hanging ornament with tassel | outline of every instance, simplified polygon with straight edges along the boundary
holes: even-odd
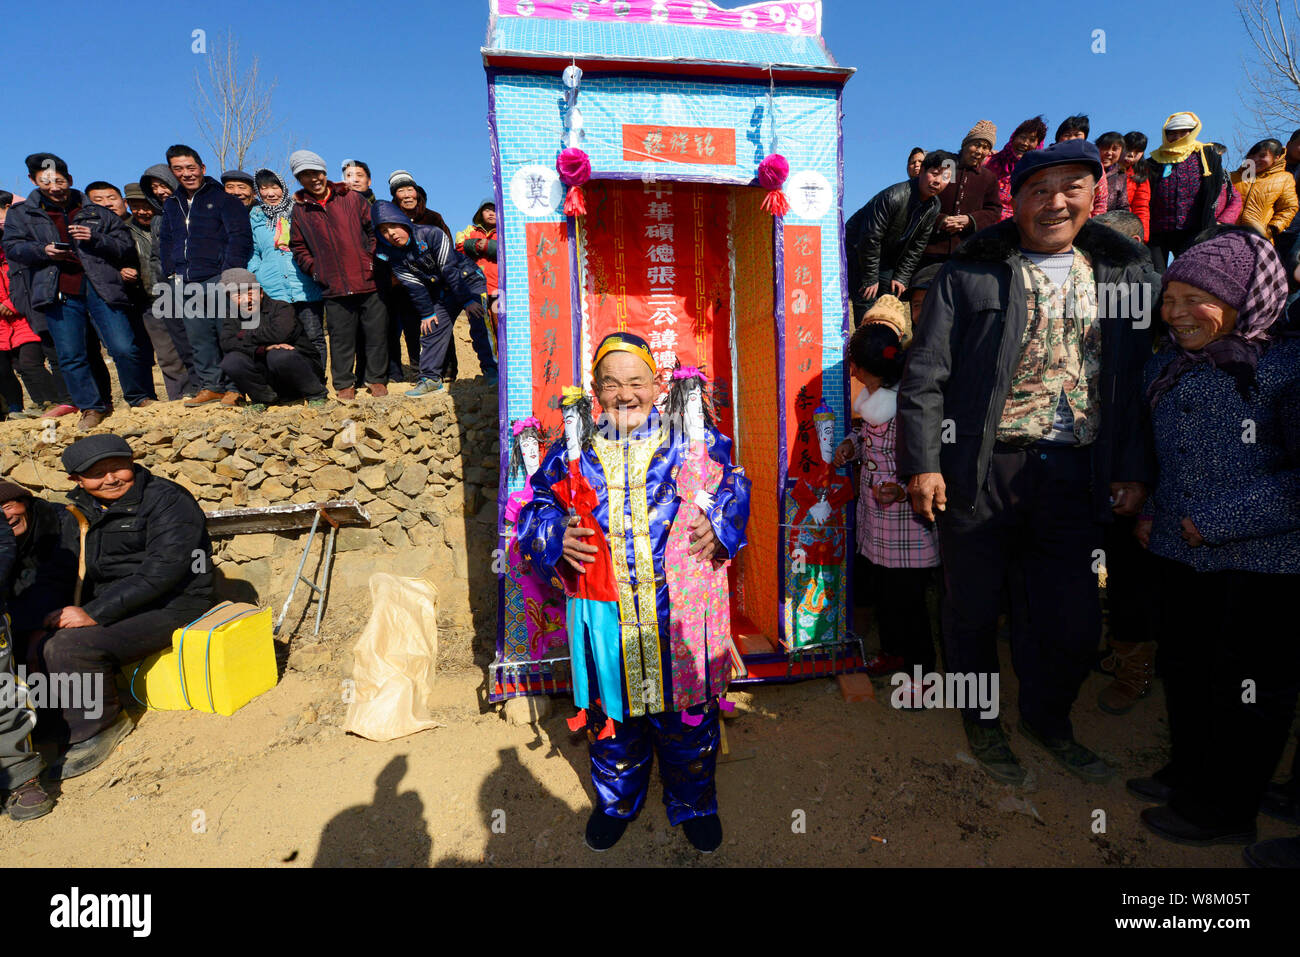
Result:
[[[768,191],[761,204],[762,208],[774,217],[783,217],[790,211],[790,203],[781,189],[789,174],[789,163],[781,154],[773,153],[764,158],[758,168],[757,180],[759,185]]]
[[[591,179],[591,167],[589,155],[581,149],[570,147],[561,151],[557,159],[556,168],[561,181],[568,189],[564,200],[563,211],[566,216],[587,215],[585,196],[582,187]]]

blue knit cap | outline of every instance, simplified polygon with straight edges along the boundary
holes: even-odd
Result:
[[[1094,144],[1084,139],[1073,139],[1057,143],[1045,149],[1028,151],[1018,162],[1011,175],[1010,183],[1011,195],[1015,195],[1028,177],[1044,169],[1055,166],[1071,164],[1083,164],[1089,166],[1096,179],[1100,180],[1104,173],[1098,150]]]

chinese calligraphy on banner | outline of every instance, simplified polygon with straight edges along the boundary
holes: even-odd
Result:
[[[735,130],[730,128],[681,127],[623,124],[623,158],[627,161],[639,162],[646,161],[717,165],[735,165]]]
[[[562,222],[531,222],[526,224],[533,389],[532,411],[547,431],[556,434],[562,430],[562,417],[559,411],[559,397],[562,386],[573,385],[573,334],[570,256],[566,224]]]
[[[585,248],[585,293],[591,325],[590,340],[593,345],[613,331],[630,331],[647,339],[665,390],[675,364],[702,368],[713,387],[715,412],[725,434],[731,422],[730,383],[730,270],[728,246],[729,208],[726,189],[703,184],[672,182],[606,182],[588,185],[590,211],[583,224],[581,240]]]
[[[786,394],[786,448],[792,450],[800,447],[796,440],[800,428],[811,428],[811,412],[822,399],[822,323],[823,319],[820,226],[785,225],[784,231],[785,384]]]

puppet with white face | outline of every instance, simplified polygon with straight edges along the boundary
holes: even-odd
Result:
[[[542,446],[548,438],[537,417],[530,416],[512,423],[510,476],[524,475],[524,487],[510,495],[505,506],[503,535],[508,539],[506,550],[509,567],[507,592],[517,589],[524,609],[526,645],[518,631],[507,628],[505,655],[510,660],[538,659],[567,644],[563,594],[548,581],[541,579],[524,559],[514,533],[521,508],[533,498],[532,481],[540,466]]]

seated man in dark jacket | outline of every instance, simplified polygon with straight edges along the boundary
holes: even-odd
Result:
[[[52,610],[68,605],[73,599],[77,570],[77,534],[75,520],[65,507],[35,496],[30,490],[9,481],[0,483],[0,508],[16,539],[17,555],[7,595],[9,613],[20,662],[26,660],[26,646],[29,640],[42,632],[44,619]]]
[[[221,338],[222,370],[254,404],[253,409],[259,411],[286,396],[305,397],[311,404],[324,404],[329,396],[323,381],[323,365],[318,352],[303,328],[293,304],[275,300],[264,294],[252,271],[234,267],[221,273],[221,284],[232,302],[223,321]]]
[[[194,497],[182,487],[133,463],[131,447],[119,435],[101,434],[79,440],[63,451],[63,464],[78,487],[68,497],[84,518],[84,581],[81,602],[52,610],[44,622],[52,632],[38,647],[33,658],[45,675],[81,675],[81,688],[90,688],[78,706],[61,707],[71,747],[53,775],[63,780],[83,774],[102,763],[133,727],[117,696],[113,675],[119,666],[170,646],[172,632],[205,614],[213,604],[214,573],[205,517]]]
[[[374,205],[373,216],[377,237],[376,258],[388,263],[397,279],[405,289],[421,317],[420,380],[416,388],[405,393],[409,398],[429,395],[442,389],[442,369],[452,338],[453,323],[462,310],[473,319],[482,320],[485,314],[486,287],[483,275],[466,256],[455,249],[450,238],[436,226],[414,226],[402,210],[392,203],[381,200]]]
[[[925,155],[917,178],[900,182],[881,191],[851,217],[845,227],[850,291],[853,301],[856,322],[878,295],[891,293],[897,297],[903,294],[927,244],[940,208],[939,194],[946,184],[949,166],[955,166],[955,158],[942,150]]]

